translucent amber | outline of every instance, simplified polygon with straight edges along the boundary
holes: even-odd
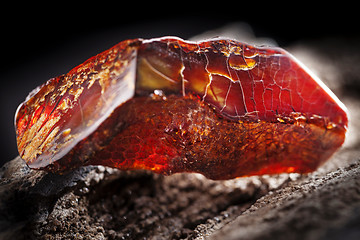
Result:
[[[343,143],[348,122],[345,107],[325,85],[292,56],[281,48],[256,47],[232,40],[220,39],[195,43],[171,37],[148,40],[138,39],[124,41],[85,62],[64,75],[52,79],[33,91],[19,107],[15,118],[19,154],[31,168],[42,169],[60,172],[81,166],[98,164],[124,169],[148,169],[157,173],[168,174],[179,172],[198,172],[212,179],[227,179],[242,176],[288,172],[306,173],[314,170],[331,156]]]

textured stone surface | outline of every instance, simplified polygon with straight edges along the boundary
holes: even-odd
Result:
[[[120,239],[124,237],[135,239],[154,236],[164,239],[193,238],[204,232],[213,231],[213,224],[221,226],[242,212],[268,191],[286,183],[290,179],[288,175],[281,175],[276,178],[258,177],[247,178],[224,181],[213,181],[197,174],[181,174],[165,177],[142,171],[132,172],[121,171],[103,167],[86,167],[62,176],[42,172],[28,169],[21,159],[16,158],[5,165],[1,171],[2,180],[0,184],[0,214],[1,229],[0,236],[6,239],[14,237],[49,239],[64,238],[69,238],[75,234],[84,238],[99,239],[107,238],[112,239]]]
[[[283,188],[268,194],[260,199],[248,209],[244,212],[238,218],[216,233],[209,239],[310,239],[355,239],[360,237],[360,164],[358,163],[337,170],[324,175],[320,174],[316,174],[302,181],[294,182]]]

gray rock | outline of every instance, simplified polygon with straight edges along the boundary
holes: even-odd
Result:
[[[360,161],[345,168],[341,168],[325,175],[315,174],[308,178],[300,181],[294,182],[285,187],[272,192],[261,198],[232,222],[213,235],[208,239],[317,239],[358,239],[360,235]]]
[[[0,239],[33,239],[63,239],[69,238],[110,239],[152,237],[159,239],[179,238],[190,238],[201,235],[203,231],[211,232],[228,222],[246,209],[260,197],[269,191],[287,183],[290,179],[288,175],[281,175],[275,178],[255,177],[222,181],[212,181],[198,174],[178,174],[167,177],[161,176],[144,171],[127,172],[99,166],[84,167],[64,175],[57,175],[40,171],[30,170],[19,157],[4,165],[0,172]]]

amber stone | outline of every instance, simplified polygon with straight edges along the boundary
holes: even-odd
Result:
[[[348,121],[345,107],[323,83],[285,50],[279,48],[257,47],[232,40],[222,39],[192,43],[172,36],[149,40],[137,39],[124,41],[88,60],[68,73],[52,79],[33,91],[19,107],[15,118],[19,154],[31,168],[61,172],[85,165],[104,165],[126,170],[131,169],[146,169],[163,174],[171,174],[179,172],[198,172],[212,179],[228,179],[242,176],[296,172],[304,173],[313,171],[330,157],[344,142]]]

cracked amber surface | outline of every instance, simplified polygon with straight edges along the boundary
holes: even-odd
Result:
[[[168,174],[179,172],[198,172],[212,179],[228,179],[242,176],[288,172],[306,173],[314,170],[331,156],[344,142],[348,121],[345,107],[329,89],[290,54],[279,48],[257,47],[232,40],[220,39],[201,42],[189,42],[172,36],[149,40],[137,39],[124,41],[88,60],[64,75],[52,79],[30,93],[25,102],[19,106],[15,120],[19,154],[31,168],[61,172],[84,165],[97,164],[124,169],[148,169],[157,173]]]

